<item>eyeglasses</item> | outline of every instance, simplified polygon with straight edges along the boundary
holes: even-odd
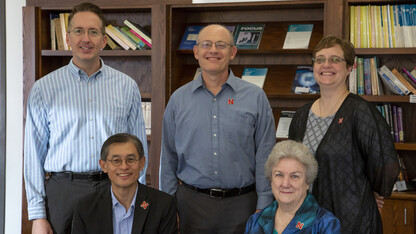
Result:
[[[230,44],[223,41],[218,41],[214,43],[212,42],[210,41],[203,41],[196,44],[196,45],[203,49],[209,49],[211,48],[213,44],[215,44],[216,49],[221,50],[225,50],[223,49],[229,48],[227,47],[231,45]]]
[[[322,56],[318,57],[312,58],[312,61],[317,64],[324,64],[328,59],[328,63],[331,64],[338,64],[344,61],[345,61],[345,59],[337,56],[332,56],[328,58],[326,58]]]
[[[107,161],[111,162],[113,166],[117,167],[121,165],[123,161],[120,157],[115,157],[111,160],[107,159]],[[125,160],[128,165],[130,166],[134,166],[140,159],[137,159],[133,156],[129,157],[128,156]]]
[[[84,35],[86,30],[82,28],[77,28],[70,31],[71,32],[76,36],[80,36]],[[88,35],[92,37],[97,37],[101,35],[101,32],[95,29],[88,29]]]

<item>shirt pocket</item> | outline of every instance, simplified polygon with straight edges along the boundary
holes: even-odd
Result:
[[[256,124],[255,117],[250,113],[246,112],[236,111],[232,116],[230,120],[224,123],[224,127],[226,138],[228,142],[235,145],[244,146],[248,144],[252,144],[254,141],[255,128]]]

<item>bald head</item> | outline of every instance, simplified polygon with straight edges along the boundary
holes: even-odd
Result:
[[[203,28],[199,33],[197,39],[197,43],[204,41],[207,35],[215,35],[223,37],[221,41],[224,41],[230,44],[231,47],[235,46],[234,41],[234,39],[232,33],[226,28],[222,25],[216,24],[212,24]]]

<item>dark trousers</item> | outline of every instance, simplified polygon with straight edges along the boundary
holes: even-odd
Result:
[[[102,188],[110,186],[110,181],[107,179],[99,181],[94,181],[90,182],[87,180],[71,180],[66,178],[52,177],[46,181],[46,206],[47,218],[54,232],[58,234],[66,234],[71,233],[72,218],[74,209],[79,199],[86,195],[93,193]]]
[[[219,198],[211,197],[207,194],[198,192],[181,184],[178,187],[176,195],[178,212],[179,216],[180,230],[181,234],[205,234],[223,233],[225,234],[236,233],[240,234],[244,232],[247,220],[256,211],[257,195],[255,191],[250,192],[242,195],[225,198]]]

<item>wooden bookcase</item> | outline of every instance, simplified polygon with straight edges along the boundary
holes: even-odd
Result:
[[[234,74],[240,77],[245,67],[269,67],[264,89],[273,109],[276,125],[282,110],[295,110],[305,104],[317,99],[320,95],[296,95],[289,93],[297,65],[311,65],[312,52],[314,47],[323,36],[333,35],[349,39],[349,5],[412,3],[412,1],[366,0],[295,0],[248,3],[192,4],[192,0],[121,0],[117,1],[105,0],[93,1],[103,9],[108,23],[115,25],[123,25],[123,19],[129,19],[145,26],[151,25],[153,48],[147,51],[117,51],[103,50],[101,56],[106,64],[130,75],[138,84],[144,101],[152,101],[152,136],[148,138],[149,152],[148,183],[153,187],[158,188],[162,120],[165,106],[171,94],[178,88],[192,79],[198,65],[191,50],[177,50],[187,24],[205,25],[212,23],[231,25],[264,23],[266,27],[258,50],[239,50],[231,65]],[[68,63],[71,57],[71,51],[50,51],[49,13],[69,12],[72,6],[83,1],[79,0],[70,2],[61,0],[52,1],[46,0],[27,0],[23,10],[24,60],[24,107],[26,108],[27,97],[34,82],[48,73]],[[416,104],[409,104],[409,96],[362,96],[373,103],[393,103],[403,106],[406,143],[395,144],[400,156],[404,158],[406,164],[413,165],[416,173],[416,126],[412,118],[416,113]],[[382,64],[386,64],[390,68],[403,66],[410,68],[416,65],[416,48],[399,49],[355,49],[359,56],[378,55]],[[313,23],[314,26],[309,48],[301,50],[282,50],[288,24]],[[30,233],[31,223],[27,221],[27,213],[25,193],[23,193],[23,224],[22,233]],[[382,212],[391,213],[395,211],[386,205]],[[406,198],[416,199],[416,194],[411,193]],[[395,199],[396,193],[390,199]],[[383,214],[383,218],[390,217]]]

